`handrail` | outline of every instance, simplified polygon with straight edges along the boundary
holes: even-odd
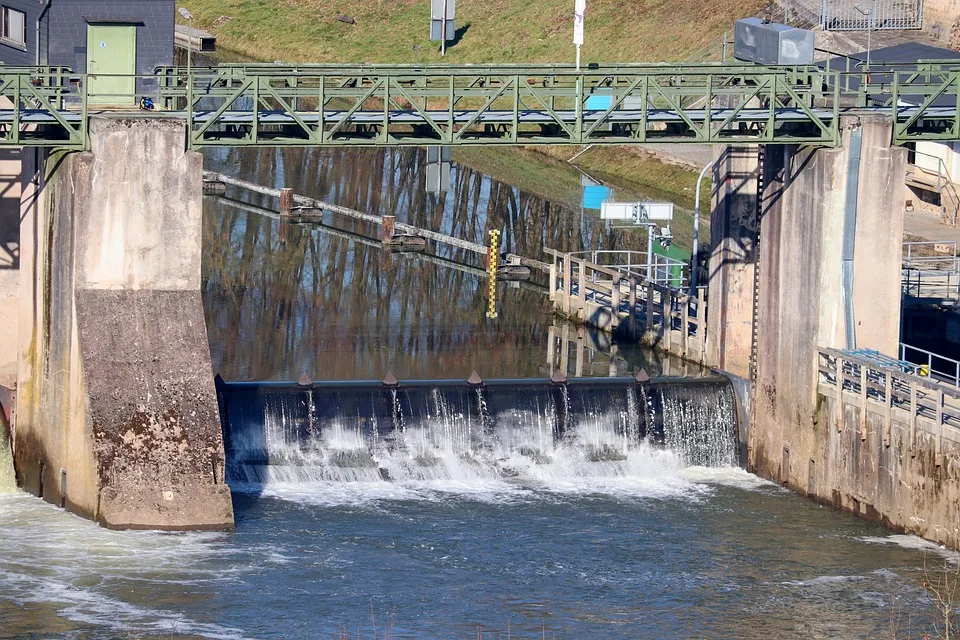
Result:
[[[944,185],[949,189],[953,204],[953,225],[956,226],[958,218],[960,214],[960,195],[957,190],[956,185],[950,177],[943,159],[935,155],[917,150],[913,150],[913,154],[935,159],[937,162],[937,191],[941,196],[941,206],[945,206],[943,202],[943,189]],[[915,163],[914,166],[921,171],[928,171]]]
[[[832,391],[841,403],[846,401],[844,394],[849,398],[859,396],[860,412],[860,438],[866,440],[866,412],[870,410],[870,402],[882,405],[882,411],[873,410],[883,416],[884,423],[883,442],[890,447],[892,410],[906,411],[908,418],[908,445],[913,452],[916,448],[918,429],[936,436],[936,453],[941,453],[944,438],[960,443],[960,389],[933,379],[919,376],[911,363],[900,363],[876,354],[858,353],[829,348],[819,348],[817,358],[818,383],[821,393]],[[843,429],[843,419],[837,419],[837,430]],[[837,408],[839,415],[843,415],[843,406]],[[932,421],[933,428],[926,426]],[[926,423],[917,419],[922,417]]]
[[[939,381],[960,388],[960,361],[920,348],[900,342],[900,359],[917,365],[916,373]],[[919,358],[922,362],[916,362]]]

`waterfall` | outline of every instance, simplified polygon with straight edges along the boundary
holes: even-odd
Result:
[[[227,479],[233,485],[285,483],[455,480],[466,483],[493,478],[518,478],[531,481],[570,480],[580,477],[629,476],[643,472],[644,456],[670,455],[681,466],[734,466],[737,460],[734,393],[725,379],[714,378],[637,384],[631,379],[581,379],[559,384],[546,380],[490,380],[480,387],[454,381],[411,382],[388,388],[372,382],[315,383],[308,389],[285,383],[231,383],[222,388],[224,429],[229,463]]]

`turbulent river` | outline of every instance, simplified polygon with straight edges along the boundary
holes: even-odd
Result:
[[[235,492],[236,531],[228,533],[109,532],[23,493],[0,493],[0,638],[657,638],[892,638],[891,622],[908,638],[935,629],[930,597],[921,585],[924,568],[956,560],[955,556],[913,537],[901,536],[822,507],[739,469],[733,402],[729,387],[708,380],[685,392],[683,385],[605,390],[576,386],[451,388],[429,383],[391,395],[375,385],[351,392],[332,386],[283,394],[255,390],[229,399],[228,478]],[[381,251],[354,238],[300,225],[280,244],[275,220],[208,198],[205,211],[204,293],[214,365],[227,380],[381,379],[390,368],[401,378],[466,378],[474,368],[485,378],[550,376],[547,343],[558,327],[543,309],[544,292],[533,284],[504,291],[500,321],[486,320],[485,280],[474,272],[399,254],[385,267]],[[507,227],[511,247],[533,253],[546,244],[564,249],[642,246],[642,239],[604,228],[574,203],[524,191],[463,165],[455,165],[454,188],[427,222],[479,239],[490,224]],[[422,150],[357,155],[361,168],[329,173],[343,152],[223,152],[207,158],[207,167],[381,213],[386,207],[408,222],[421,217]],[[642,367],[658,375],[667,365],[648,353],[623,347],[613,354],[602,337],[588,337],[587,360],[628,379]],[[362,235],[372,230],[331,222],[334,227]],[[234,193],[246,203],[270,204]]]

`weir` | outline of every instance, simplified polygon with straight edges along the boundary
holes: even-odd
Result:
[[[418,480],[520,477],[525,480],[543,476],[628,475],[634,452],[656,446],[676,454],[683,465],[716,467],[737,465],[739,436],[734,393],[727,378],[664,379],[620,378],[480,380],[474,376],[470,381],[446,380],[419,381],[256,382],[219,383],[218,390],[228,463],[227,480],[235,487],[326,481]]]

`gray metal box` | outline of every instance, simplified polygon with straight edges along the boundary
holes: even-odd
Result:
[[[765,22],[757,18],[748,18],[735,21],[734,56],[738,60],[767,65],[813,65],[814,43],[814,35],[811,31],[777,23]]]
[[[430,40],[435,41],[440,41],[443,37],[442,28],[443,22],[441,19],[432,19],[431,23]],[[455,39],[455,21],[451,19],[447,19],[446,40],[451,41]]]

